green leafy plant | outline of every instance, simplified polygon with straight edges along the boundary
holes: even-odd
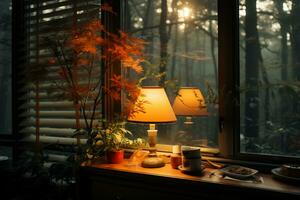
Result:
[[[103,122],[103,126],[99,126],[90,130],[89,132],[86,130],[79,130],[76,134],[88,134],[89,136],[86,144],[82,146],[82,155],[83,160],[93,160],[98,158],[104,155],[106,151],[117,151],[126,148],[138,148],[142,147],[146,145],[146,141],[142,138],[132,139],[129,137],[133,135],[129,130],[125,129],[125,122],[121,122],[117,121],[118,122],[108,122],[110,123]]]

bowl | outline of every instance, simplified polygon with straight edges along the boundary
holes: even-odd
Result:
[[[300,178],[300,165],[292,164],[285,164],[281,166],[280,173],[283,175],[291,177]]]

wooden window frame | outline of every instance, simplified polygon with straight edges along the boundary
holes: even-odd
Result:
[[[13,161],[17,158],[19,154],[18,147],[18,142],[21,136],[18,134],[19,128],[20,116],[18,116],[18,109],[22,102],[18,98],[19,94],[17,88],[22,84],[18,82],[19,78],[19,74],[17,73],[21,63],[24,58],[22,54],[22,50],[20,50],[20,47],[25,47],[23,42],[25,37],[24,24],[24,17],[23,1],[16,0],[12,0],[12,52],[11,50],[12,58],[11,62],[12,72],[11,82],[12,86],[12,109],[11,107],[12,113],[12,134],[6,134],[0,135],[0,145],[3,146],[12,147],[12,151]]]

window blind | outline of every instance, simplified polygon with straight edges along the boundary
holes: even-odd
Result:
[[[32,82],[25,81],[24,86],[20,89],[25,94],[19,98],[23,103],[19,109],[25,112],[18,114],[22,117],[21,128],[21,133],[25,135],[23,141],[28,142],[34,142],[44,144],[74,145],[79,142],[84,143],[86,139],[78,139],[73,136],[76,129],[85,127],[84,119],[82,114],[75,105],[73,101],[65,97],[59,87],[63,85],[63,81],[58,72],[60,68],[59,64],[49,62],[50,59],[54,57],[53,53],[45,41],[45,38],[54,36],[62,31],[70,31],[76,27],[88,22],[91,18],[99,17],[99,4],[97,1],[87,0],[83,1],[75,0],[25,0],[26,26],[27,39],[26,44],[26,59],[29,70],[24,71],[24,77],[41,76],[38,81]],[[93,70],[92,83],[96,84],[100,77],[101,69],[96,67]],[[79,74],[79,84],[88,84],[86,78],[88,73],[83,69]],[[95,114],[96,118],[102,117],[99,105]],[[56,158],[60,155],[58,151],[56,155],[52,155],[48,157]],[[86,105],[92,105],[93,101],[89,101]],[[87,117],[92,114],[87,112]]]

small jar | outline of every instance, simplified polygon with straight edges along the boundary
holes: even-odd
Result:
[[[170,160],[172,168],[177,169],[178,169],[178,168],[182,163],[181,153],[180,146],[178,145],[173,145],[172,148],[172,152]]]

